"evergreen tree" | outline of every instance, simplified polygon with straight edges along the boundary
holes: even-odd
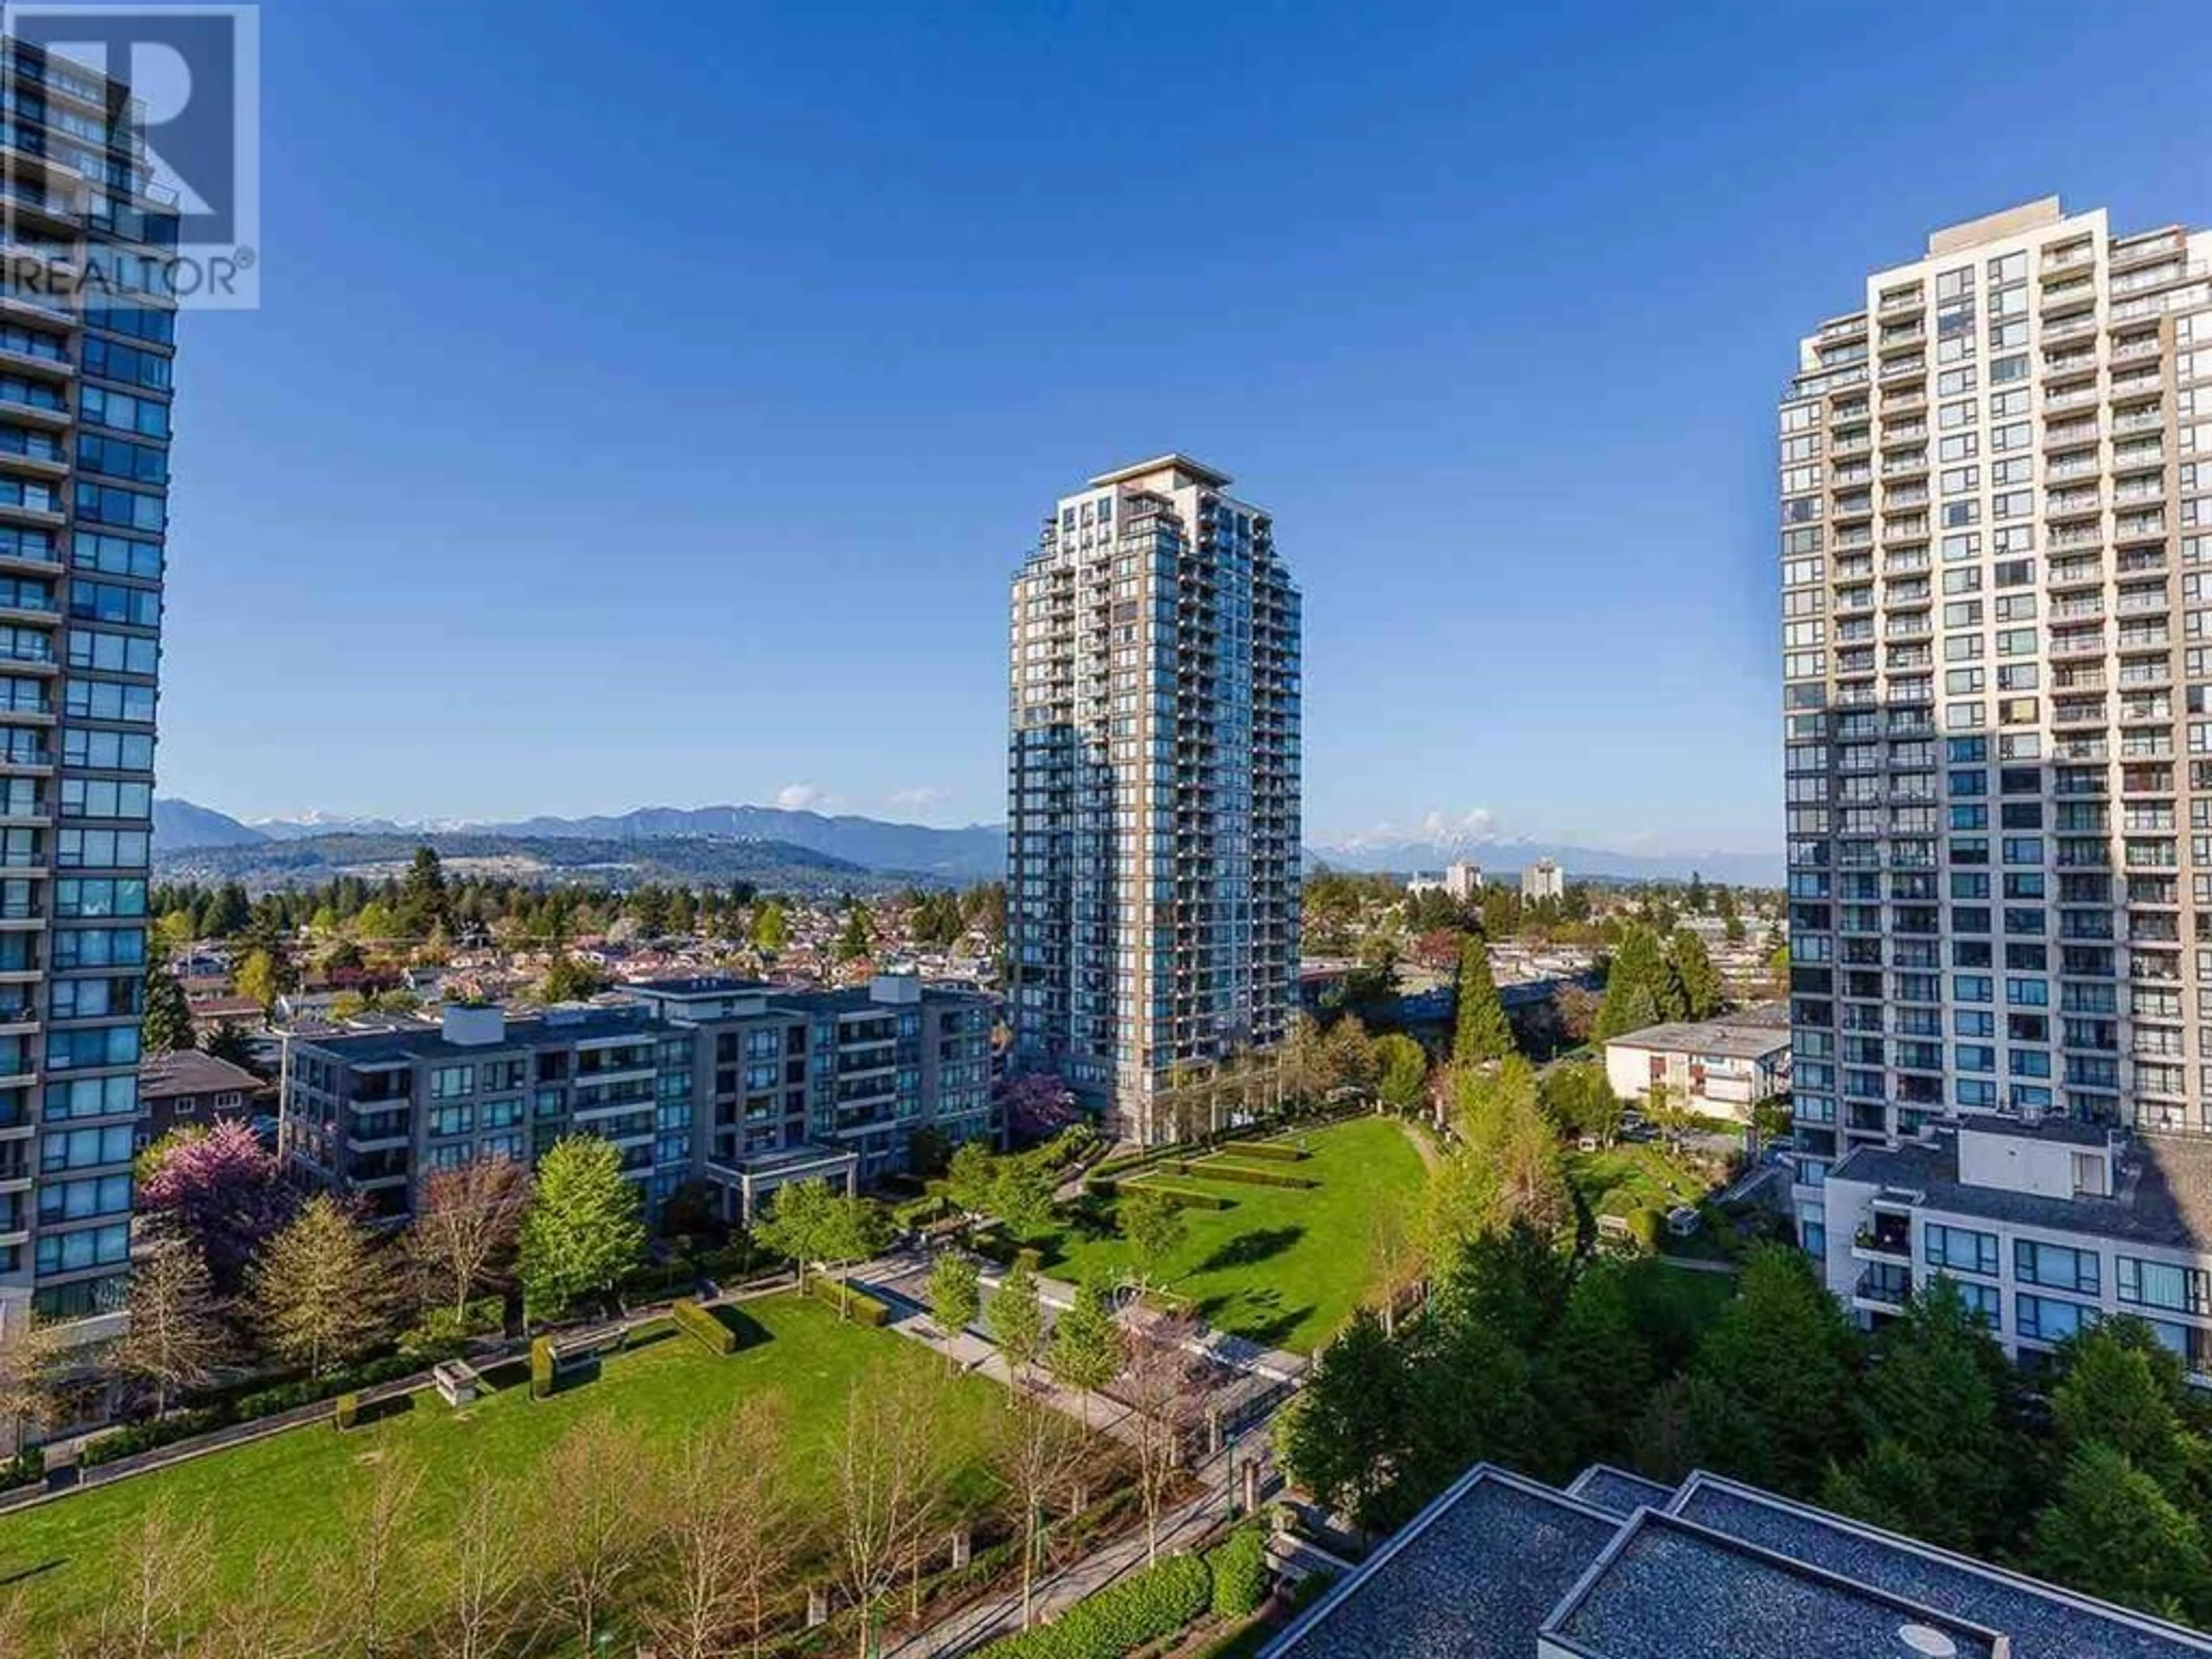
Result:
[[[1616,1261],[1594,1260],[1576,1279],[1561,1316],[1538,1362],[1533,1393],[1547,1406],[1551,1472],[1562,1478],[1593,1462],[1624,1462],[1631,1450],[1631,1432],[1654,1382],[1656,1364],[1636,1329],[1628,1293],[1626,1268]]]
[[[1724,985],[1700,936],[1686,929],[1679,929],[1672,935],[1667,956],[1670,981],[1686,1015],[1692,1019],[1707,1019],[1720,1012],[1725,1002]]]
[[[151,968],[147,977],[144,1014],[142,1024],[142,1048],[149,1055],[168,1054],[192,1048],[197,1040],[188,1002],[180,981],[166,964]]]
[[[1692,1364],[1693,1375],[1728,1392],[1741,1407],[1747,1425],[1740,1449],[1721,1457],[1719,1468],[1793,1496],[1816,1493],[1829,1462],[1852,1455],[1858,1433],[1851,1413],[1859,1358],[1857,1340],[1835,1300],[1814,1277],[1802,1252],[1779,1245],[1753,1249],[1739,1279],[1739,1291],[1704,1338]]]
[[[1461,1064],[1501,1059],[1514,1051],[1512,1032],[1490,970],[1486,945],[1480,939],[1470,938],[1462,944],[1456,988],[1456,1016],[1452,1060]]]
[[[2208,1583],[2212,1581],[2206,1538],[2201,1524],[2173,1502],[2157,1481],[2108,1443],[2092,1442],[2077,1449],[2069,1459],[2056,1498],[2036,1517],[2027,1556],[2031,1571],[2063,1584],[2146,1611],[2191,1622],[2203,1622],[2208,1615]]]
[[[856,902],[848,907],[845,921],[836,946],[836,958],[842,963],[849,963],[867,958],[874,950],[874,940],[866,907]]]
[[[1678,993],[1655,935],[1647,927],[1629,927],[1612,959],[1593,1036],[1599,1042],[1668,1019],[1680,1018]]]
[[[1395,1517],[1385,1500],[1390,1482],[1413,1451],[1413,1387],[1401,1348],[1385,1336],[1373,1311],[1362,1308],[1310,1367],[1303,1389],[1277,1421],[1276,1448],[1289,1476],[1328,1508],[1346,1512],[1364,1534],[1388,1525]]]
[[[1824,1500],[1828,1506],[1944,1547],[1982,1556],[1994,1555],[2011,1543],[2022,1498],[2020,1477],[2030,1461],[2017,1421],[2016,1388],[2010,1366],[1980,1316],[1968,1308],[1954,1281],[1940,1274],[1914,1296],[1905,1316],[1878,1335],[1856,1412],[1868,1449],[1855,1463],[1829,1472]]]
[[[435,931],[452,932],[451,898],[440,856],[433,848],[426,845],[417,847],[400,890],[398,919],[403,931],[409,938],[427,939]]]
[[[532,1197],[520,1234],[520,1274],[532,1312],[538,1317],[556,1317],[587,1297],[604,1296],[642,1259],[647,1232],[640,1214],[640,1189],[623,1174],[620,1151],[610,1142],[593,1135],[576,1134],[560,1139],[538,1163]]]
[[[2070,1454],[2100,1442],[2126,1455],[2134,1469],[2158,1482],[2169,1497],[2190,1510],[2202,1509],[2212,1498],[2206,1489],[2212,1450],[2188,1423],[2194,1407],[2180,1362],[2136,1319],[2122,1319],[2091,1327],[2062,1349],[2063,1376],[2051,1394],[2051,1415],[2060,1444]]]

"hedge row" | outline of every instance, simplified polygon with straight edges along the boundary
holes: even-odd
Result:
[[[554,1389],[556,1372],[553,1340],[550,1336],[540,1335],[532,1340],[529,1352],[530,1377],[529,1389],[532,1400],[543,1400],[550,1396]]]
[[[1192,1556],[1176,1556],[1165,1559],[1125,1581],[1075,1605],[1055,1623],[1033,1628],[994,1644],[981,1651],[987,1659],[1116,1659],[1182,1630],[1209,1608],[1212,1581],[1206,1563]]]
[[[86,1443],[78,1458],[80,1467],[94,1467],[204,1434],[413,1375],[425,1368],[422,1357],[395,1353],[331,1373],[320,1378],[308,1378],[243,1394],[105,1432]]]
[[[828,1276],[817,1275],[809,1281],[809,1293],[848,1316],[853,1322],[872,1328],[880,1328],[888,1323],[892,1315],[890,1306],[859,1288],[844,1286]]]
[[[1156,1193],[1165,1198],[1176,1207],[1221,1211],[1232,1208],[1234,1200],[1225,1194],[1200,1188],[1181,1186],[1158,1180],[1147,1180],[1140,1183],[1132,1183],[1123,1190]]]
[[[1223,1150],[1240,1157],[1254,1157],[1273,1161],[1291,1162],[1303,1161],[1310,1156],[1306,1149],[1280,1141],[1255,1141],[1252,1142],[1233,1142],[1224,1145]]]
[[[1321,1184],[1316,1178],[1282,1173],[1275,1170],[1243,1166],[1218,1159],[1209,1159],[1203,1162],[1179,1166],[1179,1172],[1199,1179],[1223,1181],[1280,1188],[1311,1191]]]
[[[0,1493],[37,1483],[43,1480],[45,1473],[45,1455],[40,1448],[27,1448],[12,1458],[0,1462]]]
[[[1245,1619],[1257,1610],[1267,1594],[1268,1573],[1263,1530],[1257,1526],[1248,1525],[1238,1528],[1225,1541],[1206,1554],[1205,1559],[1212,1575],[1212,1611],[1217,1618]]]
[[[738,1334],[720,1319],[691,1298],[681,1298],[673,1304],[670,1311],[676,1328],[696,1339],[714,1354],[726,1357],[736,1353],[739,1345]]]

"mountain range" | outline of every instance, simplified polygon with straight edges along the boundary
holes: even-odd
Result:
[[[949,829],[762,806],[645,807],[619,815],[574,817],[540,817],[516,822],[398,821],[312,814],[295,819],[247,823],[179,798],[158,798],[154,804],[154,849],[166,867],[173,867],[179,854],[213,848],[238,848],[346,837],[465,838],[478,844],[490,838],[544,843],[572,840],[628,847],[672,841],[727,843],[770,842],[817,855],[847,869],[924,877],[952,883],[994,878],[1004,870],[1004,829],[981,825]]]
[[[763,806],[643,807],[623,814],[567,817],[544,816],[509,822],[353,818],[320,813],[248,823],[181,799],[161,798],[154,803],[154,848],[165,870],[181,872],[187,852],[264,848],[260,860],[190,860],[201,870],[281,868],[285,843],[337,842],[327,852],[349,857],[367,850],[352,842],[393,837],[466,841],[474,856],[491,856],[489,841],[592,842],[634,864],[656,848],[653,862],[666,866],[673,854],[658,844],[681,840],[701,844],[673,862],[694,868],[715,862],[702,848],[764,842],[830,861],[823,875],[862,871],[957,883],[994,878],[1003,872],[1005,832],[1002,824],[950,829]],[[1646,854],[1522,840],[1455,838],[1450,841],[1369,836],[1312,844],[1306,851],[1308,866],[1370,872],[1436,872],[1453,858],[1469,858],[1500,878],[1543,858],[1551,857],[1571,875],[1631,879],[1684,878],[1693,872],[1730,884],[1774,886],[1784,878],[1779,855],[1722,851]],[[761,858],[732,853],[733,874],[754,875]],[[563,856],[563,867],[587,861]]]
[[[1570,877],[1597,877],[1632,880],[1685,879],[1693,872],[1732,885],[1779,887],[1784,882],[1784,866],[1782,855],[1715,850],[1644,854],[1523,840],[1472,839],[1442,844],[1434,840],[1355,838],[1333,843],[1314,843],[1305,848],[1306,869],[1322,865],[1346,871],[1439,873],[1452,860],[1465,859],[1480,866],[1492,880],[1515,880],[1522,870],[1544,858],[1554,860]]]

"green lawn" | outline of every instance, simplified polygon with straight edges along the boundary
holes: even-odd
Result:
[[[1640,1208],[1652,1207],[1663,1211],[1680,1203],[1694,1204],[1711,1189],[1704,1179],[1670,1158],[1656,1142],[1625,1142],[1595,1152],[1569,1152],[1565,1158],[1568,1178],[1595,1214],[1626,1216]]]
[[[927,1374],[946,1391],[941,1432],[968,1465],[961,1481],[981,1495],[989,1481],[980,1464],[981,1436],[998,1392],[978,1378],[947,1379],[939,1357],[895,1335],[840,1322],[833,1309],[784,1296],[744,1305],[767,1337],[731,1358],[713,1357],[692,1340],[676,1335],[607,1361],[599,1375],[536,1403],[521,1385],[503,1389],[456,1414],[431,1390],[415,1396],[411,1407],[342,1436],[327,1424],[313,1425],[0,1518],[0,1582],[21,1579],[31,1588],[34,1610],[84,1612],[99,1601],[115,1565],[115,1538],[159,1498],[167,1498],[179,1520],[206,1514],[214,1522],[219,1576],[232,1589],[243,1586],[264,1549],[309,1583],[320,1554],[343,1539],[347,1498],[364,1485],[367,1465],[392,1455],[406,1456],[422,1468],[423,1514],[412,1531],[434,1538],[453,1510],[465,1473],[480,1461],[510,1476],[524,1474],[566,1427],[589,1414],[605,1413],[664,1443],[716,1417],[744,1394],[775,1389],[787,1402],[796,1480],[810,1486],[826,1483],[826,1448],[843,1418],[849,1382],[877,1361]]]
[[[1395,1121],[1363,1117],[1296,1135],[1313,1154],[1304,1161],[1263,1164],[1259,1159],[1228,1160],[1320,1181],[1313,1190],[1298,1190],[1205,1180],[1202,1164],[1172,1182],[1219,1193],[1232,1201],[1226,1211],[1185,1210],[1186,1237],[1164,1274],[1167,1287],[1196,1300],[1201,1316],[1216,1328],[1273,1346],[1306,1352],[1333,1334],[1356,1306],[1369,1282],[1376,1214],[1395,1209],[1410,1221],[1422,1179],[1422,1159]],[[1128,1248],[1113,1229],[1111,1202],[1094,1202],[1088,1212],[1048,1237],[1040,1245],[1048,1274],[1115,1282],[1130,1269]]]

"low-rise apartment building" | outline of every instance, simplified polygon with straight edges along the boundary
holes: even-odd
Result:
[[[2011,1354],[2034,1356],[2096,1320],[2123,1314],[2141,1317],[2200,1379],[2212,1376],[2212,1139],[2171,1135],[2140,1135],[2069,1120],[1980,1116],[1893,1145],[1856,1146],[1827,1172],[1820,1219],[1799,1222],[1805,1243],[1833,1292],[1869,1328],[1901,1313],[1910,1294],[1939,1273],[1949,1276]]]
[[[846,991],[799,991],[719,975],[639,983],[621,1005],[557,1007],[519,1018],[497,1007],[448,1005],[439,1020],[396,1023],[385,1030],[287,1036],[283,1065],[282,1142],[287,1158],[313,1181],[360,1195],[380,1218],[410,1215],[430,1172],[498,1155],[529,1163],[569,1133],[596,1133],[615,1144],[652,1206],[692,1180],[716,1188],[726,1218],[743,1221],[778,1184],[823,1178],[853,1188],[907,1167],[915,1131],[928,1127],[954,1143],[1000,1133],[989,1089],[990,999],[896,975]]]
[[[1673,1101],[1697,1112],[1749,1121],[1754,1105],[1789,1089],[1791,1041],[1786,1006],[1778,1006],[1716,1020],[1664,1024],[1613,1037],[1604,1046],[1607,1079],[1616,1094],[1634,1100],[1646,1096],[1655,1085],[1664,1085]]]
[[[210,1127],[223,1119],[248,1122],[270,1109],[276,1091],[255,1073],[223,1059],[191,1048],[149,1057],[141,1063],[138,1140],[142,1147],[179,1127]]]

